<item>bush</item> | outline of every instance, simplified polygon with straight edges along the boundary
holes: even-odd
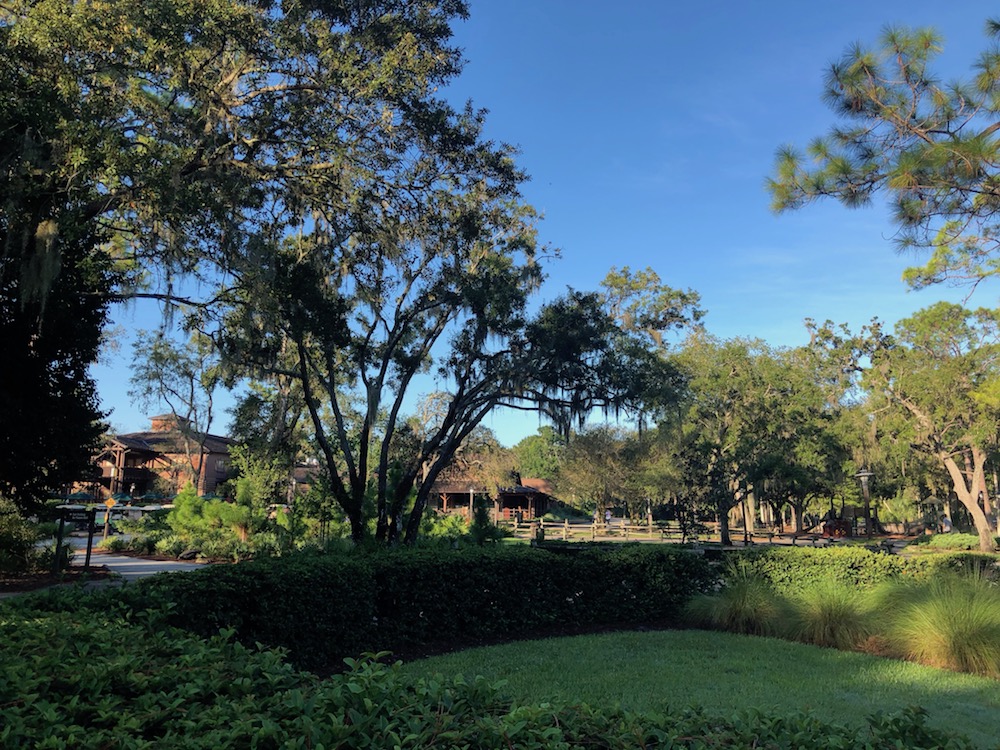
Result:
[[[985,577],[969,575],[945,575],[923,584],[890,586],[877,593],[884,635],[890,654],[932,666],[1000,678],[1000,591]]]
[[[597,550],[578,547],[559,552],[524,547],[474,548],[459,551],[432,549],[403,550],[375,557],[380,616],[386,627],[399,628],[394,633],[384,632],[378,648],[390,648],[384,643],[438,643],[452,639],[459,643],[482,642],[538,632],[551,625],[641,624],[655,622],[677,622],[684,603],[693,595],[710,587],[716,578],[704,559],[688,552],[667,547],[617,544],[614,548]]]
[[[18,510],[11,501],[0,496],[0,572],[9,573],[32,573],[52,570],[57,550],[55,542],[42,546],[37,546],[36,542],[43,537],[37,525],[21,517]],[[73,556],[72,548],[67,542],[60,546],[61,554],[59,559],[60,567],[64,568],[69,566]]]
[[[846,546],[826,548],[782,547],[761,547],[737,554],[746,561],[753,573],[770,582],[779,592],[790,594],[808,590],[823,583],[840,583],[852,587],[871,588],[883,582],[923,574],[927,564],[894,555],[874,553],[862,547]]]
[[[180,535],[172,534],[159,538],[154,541],[154,548],[156,553],[163,556],[177,557],[185,551],[190,549],[188,540]]]
[[[420,539],[442,539],[457,540],[465,536],[469,530],[469,524],[465,517],[457,514],[448,514],[429,512],[424,514],[421,522]]]
[[[21,517],[15,505],[5,498],[0,497],[0,572],[24,572],[35,569],[38,564],[34,546],[38,534],[32,525]]]
[[[242,643],[286,648],[296,665],[326,669],[362,652],[465,645],[550,633],[552,627],[661,624],[677,623],[682,607],[693,594],[712,588],[716,575],[701,556],[669,547],[620,544],[611,550],[578,549],[571,553],[556,553],[527,547],[411,548],[367,552],[360,550],[330,554],[307,549],[290,555],[145,579],[110,595],[113,601],[90,596],[72,606],[138,612],[149,610],[162,612],[166,622],[206,637],[231,628]],[[36,606],[66,609],[65,600]]]
[[[978,534],[962,533],[942,533],[926,537],[926,541],[922,541],[922,545],[929,549],[942,550],[979,550],[981,545]],[[995,543],[1000,544],[1000,537],[994,537]]]
[[[753,711],[723,718],[692,707],[650,715],[578,704],[515,705],[495,687],[480,679],[414,678],[372,659],[350,660],[348,672],[323,680],[294,670],[274,651],[255,651],[219,637],[201,641],[169,628],[132,625],[100,617],[83,620],[65,612],[35,618],[29,627],[9,611],[0,618],[0,637],[10,656],[0,662],[0,704],[5,708],[0,740],[3,747],[146,748],[184,747],[191,750],[252,747],[423,748],[434,747],[605,748],[612,750],[639,747],[703,748],[708,747],[834,747],[846,750],[899,747],[913,749],[973,750],[968,740],[929,728],[920,710],[870,718],[865,727],[849,728],[801,715],[775,716]]]
[[[689,625],[717,630],[760,636],[779,636],[785,632],[790,613],[786,600],[776,592],[767,580],[757,575],[745,559],[734,559],[728,564],[723,588],[716,594],[695,596],[685,608],[685,618]]]
[[[787,632],[791,639],[819,646],[851,651],[865,643],[872,633],[872,614],[864,596],[859,596],[857,589],[835,582],[822,582],[814,587],[800,591],[789,599],[791,614]]]

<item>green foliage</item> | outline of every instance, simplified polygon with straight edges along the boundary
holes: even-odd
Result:
[[[255,530],[259,529],[266,519],[267,509],[271,505],[282,501],[282,483],[287,480],[288,473],[281,465],[277,458],[253,452],[248,446],[231,446],[230,455],[233,467],[238,471],[234,493],[236,502],[248,509],[253,518]]]
[[[52,571],[57,549],[54,543],[43,546],[36,545],[41,537],[39,527],[23,518],[20,511],[11,500],[0,496],[0,572],[11,573],[26,573]],[[74,554],[69,543],[64,543],[59,551],[59,567],[68,567]]]
[[[204,510],[206,501],[198,496],[194,486],[189,483],[174,499],[173,503],[174,507],[167,516],[166,523],[175,533],[193,535],[202,531],[205,526]]]
[[[469,531],[469,524],[464,516],[457,514],[446,514],[428,513],[422,518],[420,535],[425,538],[432,539],[447,539],[453,541],[457,541],[467,535]]]
[[[143,511],[138,518],[125,518],[115,521],[114,528],[118,533],[136,536],[149,534],[170,529],[165,519],[171,511],[163,509],[155,511]]]
[[[873,553],[862,547],[845,546],[825,548],[788,547],[762,547],[739,553],[754,574],[766,580],[782,594],[796,594],[822,583],[833,582],[845,584],[852,587],[869,588],[883,582],[909,575],[921,575],[927,569],[925,564],[894,555]]]
[[[5,747],[153,748],[332,747],[346,748],[509,747],[546,749],[600,747],[614,750],[644,746],[687,748],[722,747],[836,747],[845,750],[865,750],[872,747],[942,748],[946,750],[973,750],[966,739],[928,727],[922,711],[870,718],[863,727],[845,727],[798,714],[783,716],[747,710],[729,718],[694,708],[642,714],[611,707],[559,702],[533,704],[515,703],[484,679],[413,677],[368,658],[347,660],[348,671],[323,680],[291,668],[276,651],[255,651],[216,636],[203,642],[158,623],[128,624],[101,616],[81,620],[70,613],[49,613],[27,622],[10,608],[0,615],[0,637],[12,657],[0,662],[0,705],[5,706],[0,742]]]
[[[279,545],[271,543],[272,539],[265,539],[258,534],[252,535],[254,524],[254,509],[248,506],[215,499],[199,498],[192,485],[188,485],[174,500],[174,509],[166,516],[166,523],[175,534],[156,541],[158,551],[173,553],[194,548],[210,559],[227,559],[238,560],[279,550]]]
[[[988,456],[997,449],[995,424],[1000,414],[1000,404],[990,395],[997,387],[997,366],[1000,361],[1000,312],[987,309],[969,310],[953,303],[939,302],[896,323],[893,336],[886,335],[876,320],[858,337],[839,345],[854,361],[867,360],[869,364],[860,368],[862,385],[870,394],[868,408],[882,415],[875,423],[883,441],[897,440],[935,460],[950,475],[952,491],[973,520],[983,552],[993,551],[995,544],[992,530],[978,497],[985,480]]]
[[[770,186],[775,210],[794,209],[829,196],[849,207],[868,205],[880,193],[890,200],[899,230],[896,240],[901,249],[921,248],[931,252],[926,265],[907,271],[906,280],[915,288],[951,280],[972,284],[997,273],[997,219],[993,200],[1000,154],[994,134],[1000,109],[995,93],[1000,77],[1000,51],[991,43],[976,61],[974,75],[966,80],[946,80],[934,71],[934,62],[943,49],[942,38],[931,28],[887,27],[874,47],[853,44],[830,68],[822,89],[838,120],[825,137],[813,139],[805,154],[791,146],[780,149]],[[994,42],[999,34],[996,22],[987,22],[987,30]]]
[[[505,536],[504,531],[493,522],[491,509],[485,501],[481,500],[475,503],[472,522],[469,527],[469,536],[474,543],[480,546],[488,542],[497,542]]]
[[[932,666],[1000,678],[1000,594],[995,583],[981,576],[943,575],[921,585],[893,586],[879,592],[881,627],[892,654]]]
[[[685,469],[682,494],[714,507],[720,521],[720,536],[724,544],[730,543],[729,510],[739,504],[743,495],[736,489],[752,487],[759,500],[766,500],[778,508],[787,503],[796,508],[799,518],[812,496],[828,493],[841,474],[840,461],[845,450],[834,427],[839,397],[831,398],[824,385],[821,369],[809,352],[799,349],[778,349],[756,339],[719,340],[702,332],[689,337],[678,357],[690,380],[680,419],[678,457]]]
[[[446,642],[456,646],[543,632],[550,626],[664,623],[677,622],[681,608],[690,597],[711,587],[716,576],[702,557],[670,547],[620,544],[611,549],[553,552],[521,546],[490,545],[458,548],[424,547],[366,552],[358,549],[334,553],[305,550],[278,558],[258,559],[231,566],[209,566],[193,572],[145,579],[120,591],[88,597],[69,605],[57,596],[40,598],[38,607],[149,610],[160,612],[167,622],[207,637],[230,627],[242,643],[288,648],[290,658],[300,666],[329,668],[342,658],[366,651],[411,649]]]
[[[0,571],[6,572],[27,571],[35,567],[34,544],[37,538],[37,533],[30,523],[24,520],[12,501],[0,496]]]
[[[724,587],[716,594],[694,597],[684,611],[689,622],[697,626],[758,635],[778,635],[816,645],[845,649],[864,648],[935,666],[1000,678],[1000,591],[997,587],[998,568],[995,556],[972,554],[925,558],[897,566],[871,562],[894,557],[860,550],[862,557],[849,550],[803,550],[767,551],[744,555],[730,561]]]
[[[792,614],[785,629],[788,637],[805,643],[844,650],[853,650],[865,642],[872,632],[872,616],[865,597],[859,594],[857,588],[833,581],[825,581],[799,591],[788,599]]]
[[[550,506],[543,518],[547,522],[563,522],[567,520],[575,521],[582,520],[588,520],[593,518],[593,514],[578,509],[572,506],[553,502]]]
[[[921,541],[923,545],[930,549],[941,550],[979,550],[980,546],[980,536],[973,534],[958,533],[938,534],[934,534]],[[995,537],[996,544],[1000,547],[1000,537]]]
[[[565,440],[550,426],[541,426],[536,434],[525,437],[515,445],[512,449],[516,457],[518,471],[523,478],[539,478],[554,480],[559,474],[562,462],[562,458],[565,447]]]
[[[175,498],[173,509],[162,515],[145,514],[137,521],[123,521],[118,529],[130,535],[128,540],[111,538],[106,545],[110,549],[130,550],[143,554],[156,554],[176,556],[185,551],[194,550],[206,559],[234,561],[285,554],[295,549],[319,544],[318,520],[303,517],[304,508],[280,506],[272,511],[212,498],[199,498],[190,485]]]
[[[691,624],[699,627],[760,636],[777,636],[783,634],[789,612],[785,601],[764,578],[757,576],[745,560],[738,560],[728,565],[722,590],[714,594],[703,594],[692,599],[685,609],[685,619]]]

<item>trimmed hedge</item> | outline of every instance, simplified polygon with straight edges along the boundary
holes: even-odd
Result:
[[[862,547],[853,546],[820,548],[774,546],[757,548],[733,553],[746,562],[751,572],[769,581],[776,590],[783,593],[794,593],[824,583],[839,583],[862,588],[870,588],[884,582],[896,580],[927,580],[943,570],[976,570],[992,576],[999,575],[999,556],[976,552],[920,556],[911,558],[903,556],[872,552]]]
[[[629,545],[613,550],[587,550],[566,554],[522,547],[468,549],[457,554],[428,549],[404,550],[375,557],[379,643],[412,646],[449,640],[471,643],[535,634],[548,626],[634,624],[677,621],[681,608],[691,596],[709,588],[715,581],[715,574],[703,559],[688,552],[660,547]]]
[[[553,628],[676,623],[686,602],[694,595],[712,588],[718,576],[701,556],[667,546],[620,545],[614,549],[581,550],[572,554],[522,547],[448,549],[422,548],[370,552],[359,550],[329,554],[314,551],[227,566],[211,566],[192,572],[157,576],[120,589],[84,596],[55,592],[31,605],[43,611],[82,607],[95,612],[113,612],[132,620],[140,613],[206,638],[229,629],[242,644],[284,648],[297,666],[325,670],[363,652],[412,650],[448,646],[460,647],[544,633]]]
[[[231,748],[507,748],[541,749],[666,747],[677,748],[837,748],[844,750],[887,748],[974,750],[966,739],[928,727],[920,710],[869,718],[864,727],[846,727],[799,714],[782,716],[747,711],[733,716],[712,715],[693,707],[655,715],[559,702],[519,706],[483,680],[409,678],[398,669],[366,660],[351,663],[351,671],[325,680],[294,670],[273,651],[256,652],[219,637],[203,641],[173,629],[153,629],[95,616],[83,619],[69,613],[49,613],[27,620],[13,616],[10,608],[0,611],[0,638],[8,652],[0,664],[0,747],[225,750]]]

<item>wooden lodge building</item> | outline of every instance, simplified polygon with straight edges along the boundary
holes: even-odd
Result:
[[[169,495],[178,493],[190,482],[194,483],[199,495],[212,494],[220,484],[229,478],[229,448],[236,442],[230,438],[208,434],[198,434],[186,427],[186,422],[172,414],[150,417],[151,426],[149,431],[131,433],[112,436],[97,458],[100,474],[99,483],[102,494],[109,496],[122,494],[137,497],[157,492]]]
[[[548,511],[552,496],[552,485],[545,479],[522,479],[515,475],[516,485],[498,488],[492,493],[483,485],[453,477],[435,482],[428,500],[428,507],[442,513],[458,514],[471,518],[472,510],[477,499],[484,500],[492,505],[492,515],[494,522],[519,520],[524,521],[540,518]]]

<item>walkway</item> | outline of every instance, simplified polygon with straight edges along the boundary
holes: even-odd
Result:
[[[95,551],[91,555],[91,566],[105,566],[123,582],[128,582],[163,572],[187,572],[203,567],[200,563],[174,560],[157,560],[106,552]],[[74,550],[74,567],[82,567],[86,554],[86,537],[71,536],[69,540]]]

